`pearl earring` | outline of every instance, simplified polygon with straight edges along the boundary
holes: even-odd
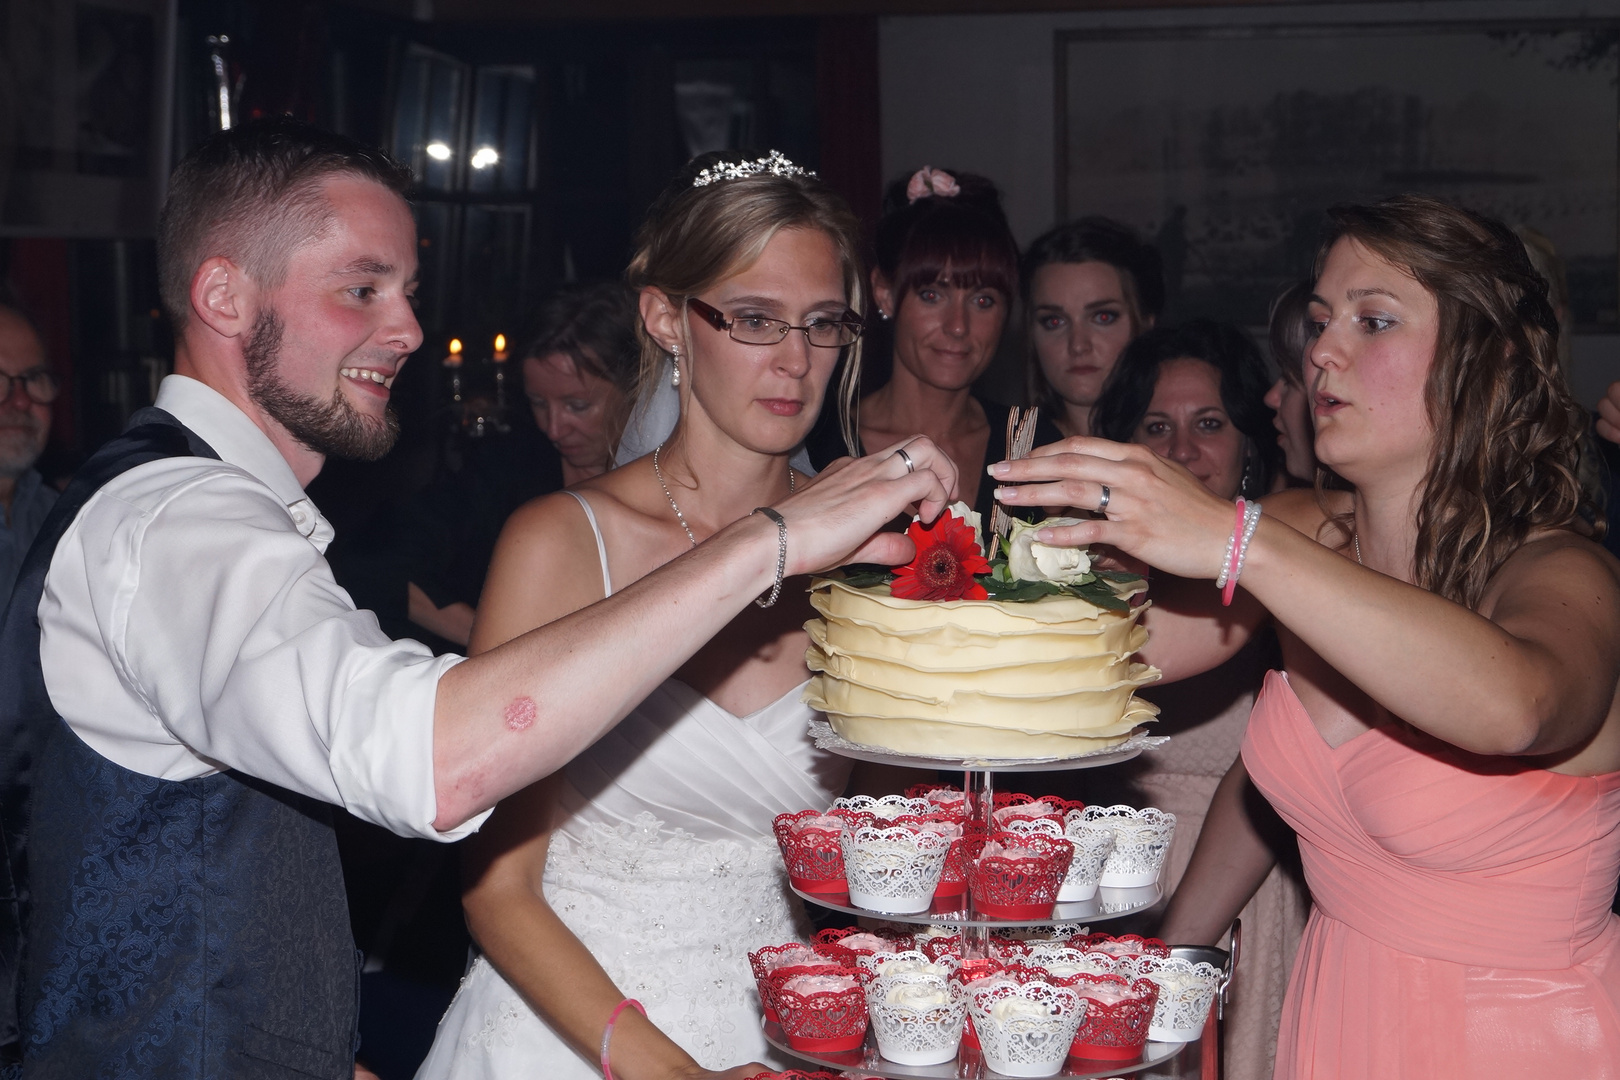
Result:
[[[678,347],[672,349],[672,368],[671,383],[672,387],[677,388],[680,386],[681,380],[680,370],[679,366],[680,354]]]

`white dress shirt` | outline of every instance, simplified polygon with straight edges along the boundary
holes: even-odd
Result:
[[[75,733],[97,753],[132,772],[183,781],[230,767],[331,804],[400,834],[454,840],[476,829],[486,814],[446,833],[434,831],[433,720],[438,678],[461,657],[436,657],[419,642],[390,640],[336,582],[323,554],[334,533],[267,436],[229,400],[199,381],[170,375],[155,401],[208,443],[223,459],[174,458],[144,464],[112,480],[90,499],[55,550],[39,609],[42,667],[51,702]]]

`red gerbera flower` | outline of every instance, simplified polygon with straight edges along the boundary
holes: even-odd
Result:
[[[910,564],[896,569],[890,594],[903,599],[943,601],[960,599],[981,600],[988,598],[987,591],[973,576],[991,570],[978,545],[972,528],[953,513],[946,511],[930,529],[915,520],[906,532],[916,546],[917,554]]]

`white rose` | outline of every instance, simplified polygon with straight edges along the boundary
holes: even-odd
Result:
[[[1081,519],[1051,518],[1032,524],[1014,519],[1009,540],[1008,571],[1014,579],[1026,581],[1048,581],[1064,584],[1074,583],[1090,572],[1091,561],[1087,549],[1055,546],[1036,541],[1035,534],[1040,528],[1079,524]]]

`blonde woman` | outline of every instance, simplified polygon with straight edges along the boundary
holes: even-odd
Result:
[[[773,606],[749,608],[648,697],[623,723],[555,776],[501,805],[469,851],[465,910],[481,956],[473,963],[419,1078],[593,1078],[606,1044],[613,1074],[625,1080],[752,1075],[743,1064],[767,1059],[745,953],[805,933],[802,910],[787,890],[769,827],[776,813],[828,805],[847,783],[847,762],[817,751],[806,735],[804,590],[788,583]],[[677,423],[652,453],[565,492],[529,504],[511,518],[496,552],[471,644],[475,654],[614,593],[733,522],[809,483],[788,461],[819,413],[840,354],[849,352],[849,388],[858,374],[859,226],[837,195],[783,160],[736,178],[712,156],[695,161],[651,210],[627,277],[640,292],[644,377],[678,385],[680,410]],[[922,439],[905,444],[909,454],[939,455]],[[681,625],[656,625],[646,635],[682,635]],[[616,1007],[637,998],[648,1015]],[[622,662],[637,664],[635,647],[627,644]]]

